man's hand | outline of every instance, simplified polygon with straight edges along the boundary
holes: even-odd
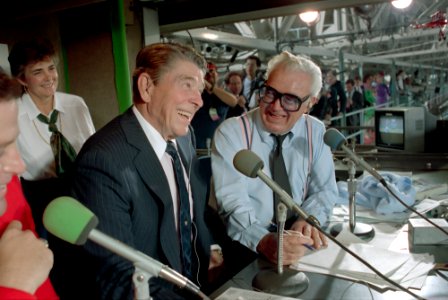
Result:
[[[312,245],[313,241],[310,237],[302,235],[293,235],[283,234],[283,265],[289,265],[294,263],[300,259],[305,253],[306,248],[304,244]],[[277,233],[269,233],[262,238],[259,243],[257,247],[257,251],[262,254],[270,261],[277,264],[277,255],[278,251],[277,244]]]
[[[327,247],[328,246],[328,242],[325,236],[314,227],[309,224],[304,220],[300,219],[295,222],[294,223],[291,227],[290,230],[299,232],[303,234],[304,236],[309,237],[313,240],[312,241],[309,245],[313,246],[315,249],[319,249],[323,247]]]
[[[210,259],[208,271],[208,282],[211,283],[215,282],[218,279],[222,272],[224,267],[224,262],[223,255],[221,250],[215,249],[217,250],[212,250],[210,254]]]
[[[246,100],[244,96],[243,95],[239,95],[241,96],[238,96],[238,104],[241,108],[245,108]]]
[[[46,244],[40,240],[29,230],[22,231],[22,224],[17,221],[12,221],[8,226],[0,239],[0,286],[13,288],[33,294],[40,285],[46,280],[53,265],[53,253],[48,249]]]

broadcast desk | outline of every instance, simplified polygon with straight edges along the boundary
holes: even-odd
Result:
[[[331,276],[305,272],[310,282],[308,288],[299,297],[299,299],[391,299],[395,300],[404,299],[412,299],[412,297],[406,293],[401,291],[379,291],[367,285]],[[231,279],[210,295],[210,299],[215,299],[229,288],[234,287],[243,289],[252,290],[251,282],[254,276],[262,269],[272,267],[268,262],[258,259],[250,264]],[[411,290],[416,294],[426,299],[448,299],[448,271],[432,271],[428,277],[422,290]]]
[[[375,287],[368,286],[364,283],[360,283],[349,280],[343,279],[333,276],[307,272],[304,272],[309,280],[309,286],[303,293],[299,295],[299,299],[407,299],[413,299],[410,295],[402,291],[384,290],[380,290]],[[271,268],[275,269],[275,266],[260,258],[251,263],[210,295],[211,300],[216,298],[231,287],[248,290],[252,290],[252,280],[259,271],[267,268]],[[431,270],[422,289],[420,290],[411,289],[412,292],[426,299],[448,299],[448,271],[445,267],[445,270]],[[443,183],[448,183],[448,169],[439,171],[421,172],[413,173],[420,178],[423,177],[431,182],[436,184]],[[436,263],[448,263],[448,247],[437,246],[428,247],[426,252],[434,255]],[[375,229],[375,237],[372,239],[382,239],[382,231],[387,232],[388,226],[397,227],[402,225],[383,223],[371,224]],[[420,248],[419,253],[423,251]]]

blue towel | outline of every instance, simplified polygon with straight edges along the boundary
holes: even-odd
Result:
[[[357,191],[355,196],[356,204],[369,208],[380,214],[389,214],[406,211],[406,208],[401,203],[392,196],[382,184],[378,182],[379,181],[370,175],[357,182]],[[381,176],[385,179],[390,189],[405,203],[409,206],[412,206],[415,202],[416,191],[412,184],[411,178],[407,176],[399,176],[390,172],[380,172]],[[338,182],[339,198],[336,203],[343,204],[348,204],[348,193],[347,182],[340,181]]]

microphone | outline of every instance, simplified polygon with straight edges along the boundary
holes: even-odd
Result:
[[[256,154],[249,150],[245,149],[240,151],[234,156],[233,163],[236,169],[243,174],[249,177],[254,178],[258,177],[264,181],[274,192],[280,196],[281,203],[276,207],[277,211],[278,228],[277,231],[278,239],[277,243],[278,247],[277,256],[277,272],[270,269],[261,270],[253,279],[252,284],[254,288],[267,292],[273,293],[295,298],[308,288],[309,284],[309,279],[304,273],[295,271],[290,269],[283,270],[283,234],[284,224],[286,220],[286,207],[296,212],[305,220],[313,226],[318,226],[318,221],[314,217],[307,214],[299,207],[294,202],[288,193],[284,190],[274,181],[265,174],[262,170],[264,163]]]
[[[408,205],[402,200],[396,194],[388,185],[386,181],[377,171],[361,158],[360,158],[345,145],[347,143],[346,139],[343,134],[336,129],[330,128],[324,133],[324,142],[333,150],[342,149],[355,164],[359,165],[363,168],[368,172],[382,184],[402,205],[422,218],[444,233],[448,235],[448,231],[441,227],[413,208]]]
[[[184,288],[204,299],[210,299],[204,295],[196,285],[188,279],[174,270],[154,259],[95,229],[99,222],[97,217],[88,209],[78,201],[70,197],[64,196],[55,199],[49,203],[44,212],[43,221],[45,228],[51,233],[61,239],[75,245],[83,245],[89,239],[94,242],[132,262],[138,267],[154,276],[162,278],[176,285],[181,288]]]
[[[314,216],[308,216],[299,206],[295,204],[290,196],[274,181],[265,174],[262,170],[264,163],[255,153],[246,149],[238,151],[234,157],[233,164],[238,171],[247,176],[253,178],[259,177],[261,179],[276,193],[281,196],[281,200],[288,208],[292,208],[297,213],[320,232],[348,253],[354,257],[379,276],[386,281],[417,299],[423,299],[394,281],[390,279],[375,268],[362,258],[326,232],[319,226],[319,223]]]
[[[280,200],[290,209],[294,211],[301,217],[309,223],[314,226],[318,227],[319,222],[314,216],[310,216],[297,205],[293,200],[289,194],[285,191],[273,180],[265,174],[262,170],[264,164],[262,160],[253,152],[247,149],[243,149],[238,152],[234,157],[233,162],[234,167],[240,172],[245,175],[252,178],[256,178],[257,176],[267,184],[274,192],[280,196]]]
[[[337,150],[342,149],[347,155],[355,164],[360,166],[368,172],[382,184],[385,186],[387,185],[384,178],[372,167],[366,162],[361,158],[358,157],[351,149],[346,146],[347,141],[344,135],[336,129],[330,128],[325,132],[324,136],[324,140],[325,144],[329,146],[333,150]]]

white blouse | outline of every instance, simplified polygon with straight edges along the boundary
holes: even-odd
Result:
[[[19,126],[20,132],[17,142],[20,154],[25,163],[27,168],[26,172],[20,175],[25,179],[30,180],[36,180],[56,177],[54,156],[50,144],[50,138],[52,133],[49,130],[48,125],[38,120],[37,116],[41,113],[28,94],[24,94],[18,101],[19,113]],[[83,144],[95,131],[93,123],[87,106],[81,97],[74,95],[57,92],[55,94],[54,108],[60,112],[56,124],[59,130],[71,144],[78,154]]]

